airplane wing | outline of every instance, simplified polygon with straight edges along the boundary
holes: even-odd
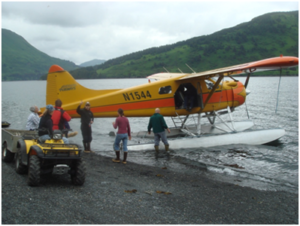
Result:
[[[149,79],[154,79],[159,80],[172,78],[176,77],[180,77],[184,75],[190,75],[187,73],[156,73],[158,74],[154,74],[147,77]]]
[[[281,56],[279,57],[271,58],[253,62],[227,67],[222,68],[198,73],[188,74],[187,75],[180,78],[177,80],[184,80],[197,77],[204,77],[208,76],[211,77],[220,75],[227,76],[235,75],[243,73],[249,73],[266,70],[274,70],[278,69],[291,67],[296,66],[298,66],[298,58],[296,57],[285,56]],[[167,74],[169,73],[164,73]]]

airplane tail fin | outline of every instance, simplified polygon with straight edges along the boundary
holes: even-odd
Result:
[[[46,102],[47,105],[50,104],[54,105],[56,100],[59,99],[62,101],[62,107],[72,115],[72,116],[81,100],[84,102],[89,101],[92,107],[93,105],[93,99],[105,94],[116,91],[117,90],[95,90],[89,89],[79,84],[72,76],[69,72],[64,70],[64,69],[57,65],[52,65],[49,70],[47,78]]]

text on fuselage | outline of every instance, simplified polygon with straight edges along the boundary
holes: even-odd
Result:
[[[133,100],[148,99],[152,97],[149,91],[147,90],[148,91],[143,92],[145,91],[137,92],[123,93],[124,100],[127,101]]]

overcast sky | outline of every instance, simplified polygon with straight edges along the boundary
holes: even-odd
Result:
[[[53,57],[71,61],[78,65],[87,61],[98,59],[107,60],[149,48],[171,44],[198,36],[208,35],[223,29],[235,26],[243,22],[247,22],[256,17],[271,12],[298,10],[298,0],[296,1],[190,1],[123,1],[55,2],[2,2],[2,28],[11,30],[24,38],[37,49]]]

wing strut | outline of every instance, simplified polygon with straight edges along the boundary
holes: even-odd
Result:
[[[245,86],[246,89],[247,87],[251,73],[248,73],[245,83],[244,87]]]
[[[210,92],[204,104],[204,105],[203,109],[202,107],[199,113],[202,113],[203,110],[210,99],[217,88],[224,77],[224,75],[220,75],[220,76]]]
[[[277,96],[276,108],[275,113],[277,113],[278,101],[279,96],[279,92],[280,84],[281,80],[282,68],[280,68],[280,75],[278,87]]]

